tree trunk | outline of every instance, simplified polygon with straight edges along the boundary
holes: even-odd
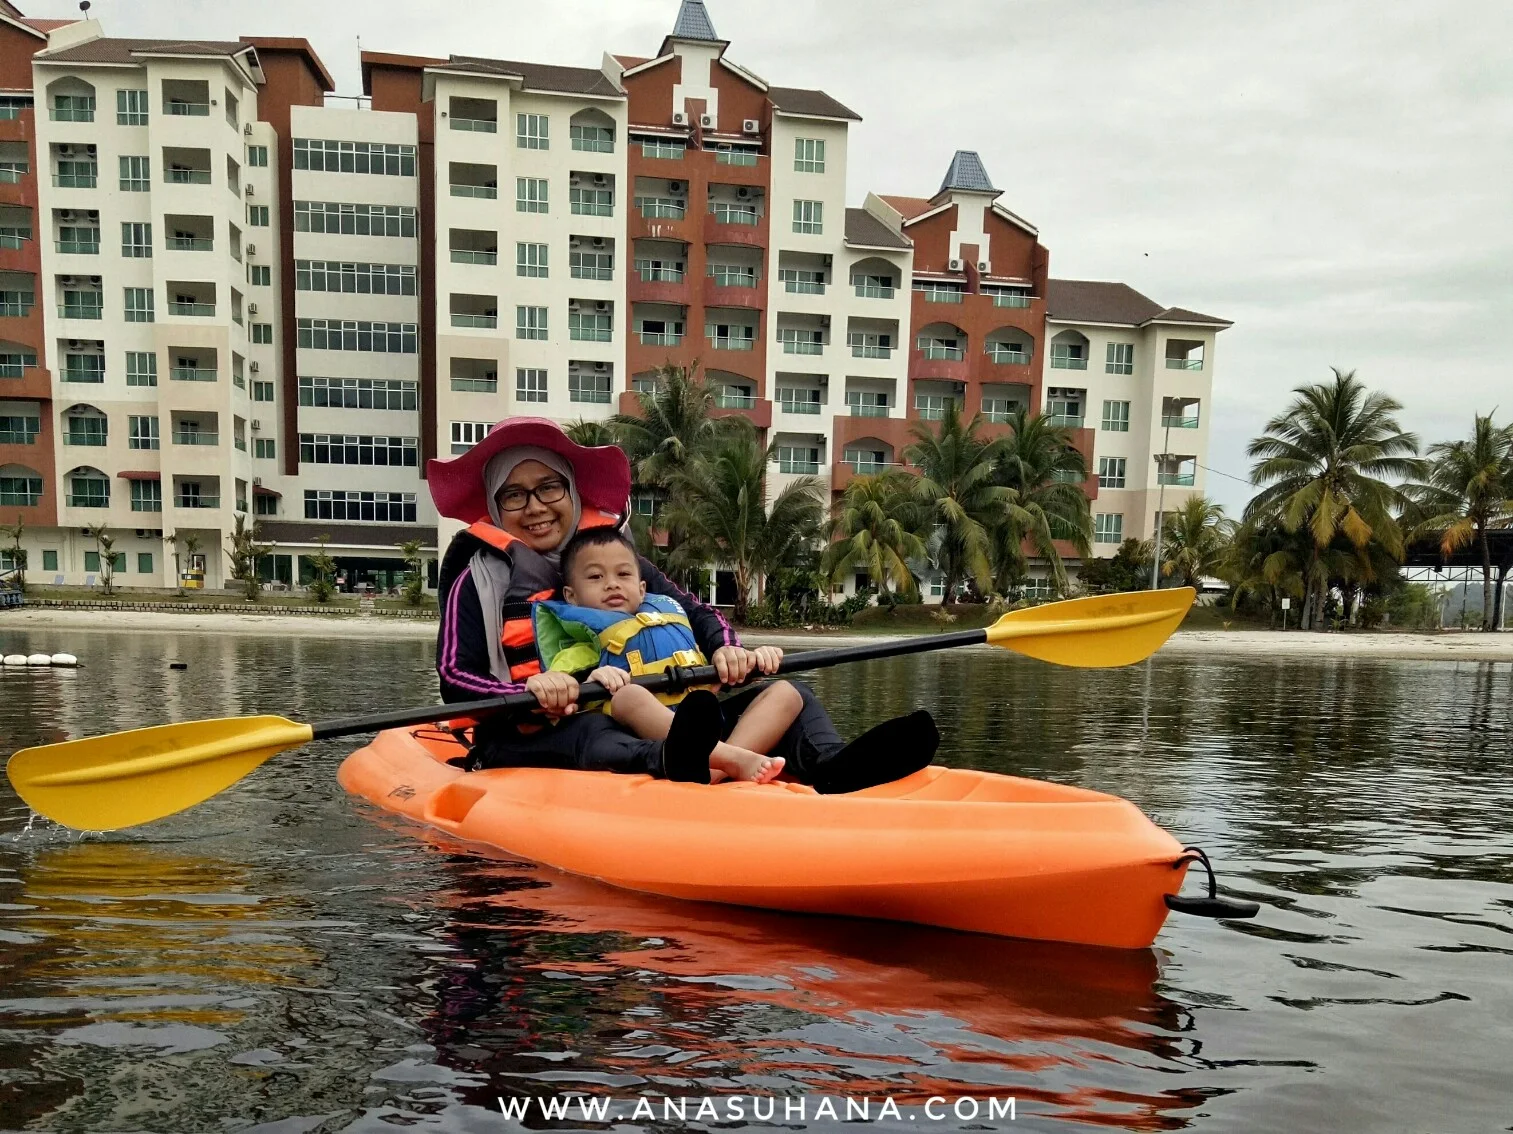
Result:
[[[733,606],[733,619],[739,626],[746,623],[749,611],[748,597],[751,579],[748,572],[744,567],[738,566],[734,571],[735,591],[735,598]]]
[[[1483,596],[1483,618],[1482,627],[1484,631],[1492,631],[1495,627],[1492,594],[1492,571],[1489,542],[1485,525],[1478,524],[1479,541],[1482,558]]]

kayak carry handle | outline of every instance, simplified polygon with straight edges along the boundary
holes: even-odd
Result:
[[[1165,903],[1170,910],[1202,917],[1232,919],[1245,919],[1257,916],[1260,906],[1257,902],[1223,896],[1217,893],[1215,872],[1206,853],[1197,846],[1183,847],[1183,854],[1172,864],[1175,870],[1193,862],[1201,862],[1206,870],[1208,882],[1208,892],[1206,896],[1184,896],[1180,894],[1168,894],[1164,896]]]

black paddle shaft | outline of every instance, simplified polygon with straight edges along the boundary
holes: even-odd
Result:
[[[523,712],[539,708],[536,697],[526,692],[484,699],[362,716],[335,719],[313,726],[313,739],[326,739],[457,718],[472,718],[504,712]],[[859,646],[804,651],[784,656],[777,674],[803,672],[848,663],[933,651],[987,642],[987,630],[980,629],[899,640],[886,640]],[[632,682],[659,693],[679,692],[688,688],[719,683],[718,673],[713,665],[694,667],[673,667],[662,673],[633,677]],[[595,681],[581,684],[578,703],[584,705],[608,699],[611,694]],[[765,676],[754,670],[748,681]]]

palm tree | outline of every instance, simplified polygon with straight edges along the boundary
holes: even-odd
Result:
[[[1250,517],[1235,529],[1218,568],[1218,574],[1233,586],[1237,601],[1247,593],[1265,594],[1274,609],[1282,597],[1302,598],[1306,592],[1305,577],[1310,559],[1314,552],[1311,537],[1303,530],[1289,532],[1275,516]]]
[[[977,437],[982,420],[980,413],[963,423],[957,403],[949,401],[937,431],[918,421],[910,428],[915,440],[905,451],[905,458],[919,470],[913,486],[915,499],[923,507],[923,523],[934,528],[935,559],[943,570],[946,601],[952,601],[957,583],[970,576],[986,591],[991,583],[991,533],[1004,519],[1013,493],[994,482],[995,465],[1003,445]]]
[[[995,481],[1013,493],[1006,500],[1006,516],[992,533],[996,589],[1006,591],[1010,579],[1023,577],[1027,569],[1025,542],[1049,563],[1059,593],[1066,589],[1065,567],[1054,540],[1069,540],[1083,560],[1091,555],[1092,520],[1088,500],[1081,486],[1089,474],[1085,457],[1074,445],[1071,430],[1053,424],[1050,418],[1019,409],[1008,422],[1012,433],[1002,442],[995,468]]]
[[[1289,531],[1307,528],[1314,548],[1306,572],[1305,625],[1320,626],[1330,581],[1322,572],[1322,553],[1341,534],[1358,550],[1376,539],[1394,556],[1401,556],[1404,538],[1393,513],[1406,503],[1402,490],[1384,479],[1408,480],[1422,476],[1417,435],[1403,431],[1394,414],[1403,407],[1388,395],[1369,392],[1353,373],[1334,368],[1334,381],[1298,387],[1287,410],[1267,423],[1264,434],[1250,442],[1247,453],[1258,459],[1251,472],[1252,483],[1264,488],[1247,506],[1246,519],[1274,514]]]
[[[919,506],[912,497],[912,474],[896,471],[855,477],[844,489],[828,528],[829,542],[821,559],[821,572],[833,582],[848,568],[863,569],[885,594],[891,587],[904,595],[915,595],[918,586],[909,562],[925,558],[925,543],[917,534]]]
[[[711,563],[731,569],[735,578],[734,618],[745,622],[754,586],[759,594],[766,575],[796,559],[819,535],[823,519],[822,492],[815,477],[801,477],[788,484],[768,506],[765,497],[765,477],[776,448],[765,448],[748,432],[713,452],[702,455],[676,473],[666,519],[685,534],[685,542],[669,554],[682,567]]]
[[[1495,618],[1489,531],[1513,525],[1513,424],[1497,427],[1491,415],[1477,415],[1469,439],[1437,443],[1428,450],[1428,472],[1423,482],[1408,488],[1414,502],[1412,513],[1415,534],[1435,534],[1444,555],[1452,555],[1474,541],[1481,558],[1483,585],[1483,630],[1495,628]]]
[[[613,446],[619,444],[619,438],[613,426],[608,421],[592,421],[581,419],[563,426],[564,432],[577,444],[589,447]]]
[[[1166,577],[1178,576],[1184,585],[1196,589],[1202,576],[1216,575],[1233,531],[1234,524],[1223,516],[1223,507],[1202,496],[1192,496],[1178,508],[1165,516],[1162,573]]]
[[[679,473],[718,445],[752,430],[749,422],[738,415],[722,418],[711,415],[715,406],[714,395],[698,373],[697,363],[686,368],[669,363],[660,368],[654,388],[637,394],[638,414],[615,414],[608,422],[613,437],[629,455],[636,485],[666,490]]]

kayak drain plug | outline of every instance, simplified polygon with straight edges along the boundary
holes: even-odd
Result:
[[[1194,861],[1201,862],[1207,872],[1208,892],[1206,896],[1165,895],[1165,904],[1173,911],[1202,917],[1242,919],[1255,917],[1259,911],[1259,904],[1255,902],[1222,896],[1217,893],[1216,876],[1207,854],[1198,846],[1183,847],[1183,855],[1172,865],[1177,868]]]

